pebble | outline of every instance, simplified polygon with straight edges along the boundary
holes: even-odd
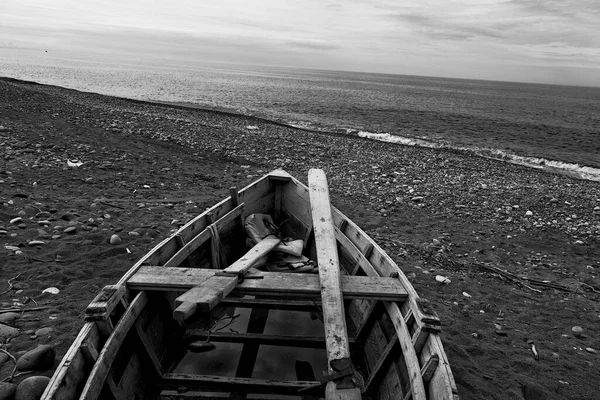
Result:
[[[20,217],[16,217],[16,218],[10,220],[10,224],[18,224],[22,222],[24,220]]]
[[[599,352],[593,348],[589,347],[588,346],[585,350],[590,353],[595,354],[596,354]]]
[[[416,196],[411,198],[411,201],[416,202],[420,202],[425,198],[422,196]]]
[[[74,214],[68,213],[66,213],[59,217],[59,219],[66,221],[71,221],[77,218],[76,217]]]
[[[6,382],[0,382],[0,400],[6,400],[13,399],[13,397],[16,391],[17,387],[15,384]]]
[[[51,238],[51,239],[56,240],[61,238],[63,236],[59,235],[53,235]]]
[[[25,379],[18,385],[16,389],[15,400],[36,400],[40,399],[43,393],[50,381],[50,378],[43,376],[33,376]]]
[[[49,345],[40,345],[34,349],[30,350],[17,360],[16,367],[19,371],[36,370],[42,370],[50,368],[54,365],[54,360],[56,355],[53,347]]]
[[[1,324],[0,325],[0,338],[5,338],[3,339],[18,337],[20,332],[19,329],[7,325]]]
[[[114,234],[110,237],[109,243],[112,245],[117,245],[122,243],[122,240],[118,235]]]
[[[131,236],[140,236],[139,232],[133,231],[129,232],[128,234]]]
[[[44,245],[45,243],[44,241],[38,240],[33,240],[28,243],[29,246],[33,246]]]
[[[77,228],[73,226],[69,227],[66,227],[68,228],[64,229],[63,233],[65,233],[70,234],[75,233]]]
[[[533,212],[528,210],[527,212],[526,210],[525,216],[533,216]]]
[[[576,326],[572,327],[573,336],[577,337],[581,337],[583,333],[584,330],[583,329],[581,326]]]
[[[543,387],[535,383],[529,382],[531,383],[527,383],[522,387],[524,399],[527,400],[544,400],[549,399],[549,395]]]
[[[43,327],[45,328],[41,328],[35,331],[34,334],[39,337],[42,336],[46,336],[51,334],[52,332],[53,334],[53,328],[49,327]]]

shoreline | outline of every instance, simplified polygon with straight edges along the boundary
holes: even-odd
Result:
[[[346,135],[316,134],[242,116],[134,102],[125,99],[43,85],[0,81],[0,212],[0,281],[20,284],[0,297],[0,301],[12,305],[14,299],[34,298],[44,310],[28,312],[13,324],[21,333],[6,344],[13,355],[41,344],[53,345],[60,359],[83,324],[84,309],[103,286],[114,283],[140,258],[176,228],[227,196],[231,186],[241,188],[272,169],[283,168],[304,182],[309,168],[323,168],[327,174],[333,204],[367,232],[401,267],[421,297],[429,299],[442,321],[442,338],[462,400],[524,398],[524,390],[537,390],[551,398],[593,398],[600,353],[600,338],[600,184],[448,150],[396,146]],[[10,361],[0,365],[0,375],[8,376],[14,367]],[[35,337],[26,333],[52,327],[52,333]],[[57,295],[40,295],[47,286],[61,289]],[[440,286],[434,276],[446,276],[452,283]],[[540,358],[533,358],[528,340],[534,341]],[[573,326],[584,328],[584,337],[572,336]],[[115,233],[124,243],[112,246],[108,240]],[[79,159],[81,167],[67,167],[67,159]],[[533,287],[524,278],[553,284]],[[506,276],[490,271],[498,267]]]
[[[146,100],[110,95],[53,85],[7,77],[0,76],[0,80],[11,82],[45,86],[110,97],[145,105],[162,105],[182,110],[197,110],[232,117],[244,118],[258,122],[262,122],[307,132],[329,135],[344,135],[352,137],[358,137],[385,142],[394,145],[415,146],[425,148],[434,148],[449,151],[455,151],[471,155],[542,170],[546,172],[564,175],[574,178],[600,182],[600,167],[585,165],[570,161],[523,154],[510,150],[504,150],[486,147],[453,145],[442,141],[434,141],[428,138],[412,136],[407,136],[391,133],[371,132],[347,128],[325,129],[312,128],[270,118],[243,113],[232,110],[206,107],[202,105],[189,102],[175,102],[156,100]]]

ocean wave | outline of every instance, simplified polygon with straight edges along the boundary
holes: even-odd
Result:
[[[357,135],[361,137],[385,142],[411,146],[457,150],[483,157],[507,162],[529,167],[568,175],[576,178],[600,182],[600,169],[587,166],[582,166],[578,164],[536,157],[518,155],[514,153],[504,150],[489,148],[454,146],[448,144],[440,143],[418,138],[405,137],[386,133],[376,133],[364,131],[358,131]]]

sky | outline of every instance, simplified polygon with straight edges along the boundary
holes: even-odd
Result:
[[[82,58],[106,58],[150,63],[187,62],[191,64],[202,61],[400,74],[594,86],[600,86],[600,0],[346,0],[342,1],[310,0],[294,1],[274,0],[0,0],[0,54],[14,49],[66,54]]]

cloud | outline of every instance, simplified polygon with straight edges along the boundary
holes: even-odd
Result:
[[[444,40],[448,39],[453,40],[461,39],[466,40],[476,38],[488,38],[495,39],[504,37],[503,30],[498,27],[486,27],[468,20],[455,18],[432,17],[426,14],[418,13],[410,13],[406,14],[392,14],[388,17],[403,23],[410,24],[415,30],[431,39],[439,39]]]
[[[343,48],[340,46],[329,43],[321,43],[305,41],[289,41],[284,44],[294,47],[304,49],[315,50],[319,51],[332,50],[337,50]]]
[[[82,54],[119,54],[123,57],[142,60],[166,59],[223,61],[408,74],[507,79],[511,76],[530,76],[543,68],[585,68],[589,77],[596,69],[600,77],[600,0],[348,0],[340,1],[304,0],[300,2],[229,0],[214,2],[199,2],[195,0],[171,0],[167,2],[140,0],[0,0],[0,35],[2,47],[62,50]]]

